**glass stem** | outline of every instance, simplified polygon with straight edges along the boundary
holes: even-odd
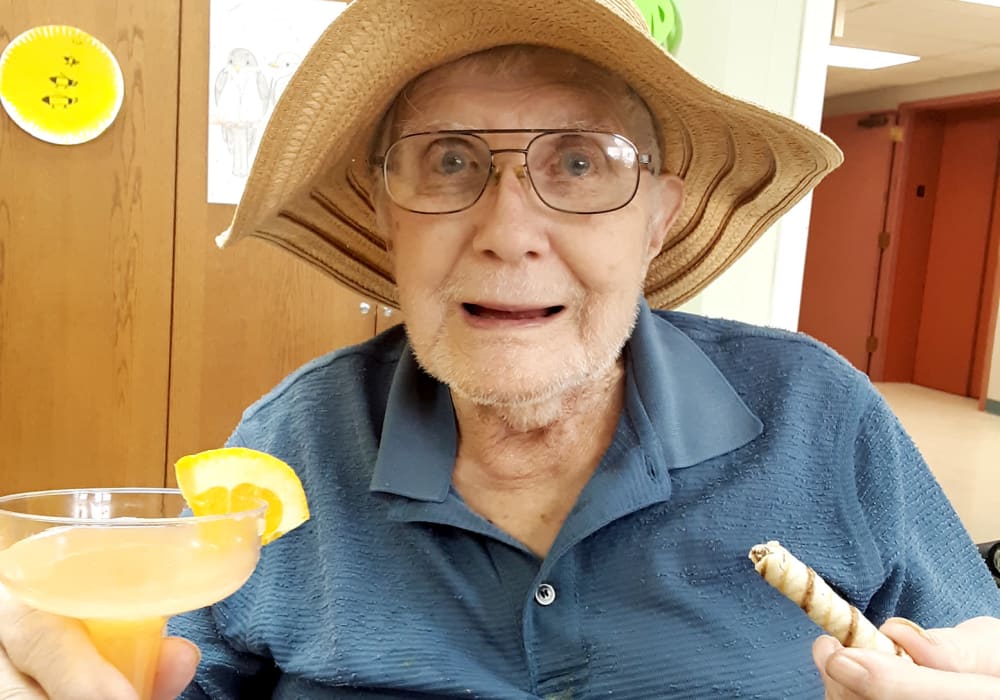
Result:
[[[82,620],[99,653],[128,679],[138,693],[140,700],[149,700],[152,696],[153,685],[166,622],[166,618],[157,617],[141,620]]]

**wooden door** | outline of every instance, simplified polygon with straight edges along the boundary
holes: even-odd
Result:
[[[0,0],[0,50],[25,29],[44,24],[69,24],[85,30],[106,44],[116,56],[124,73],[125,95],[121,111],[111,128],[92,142],[72,147],[42,143],[21,130],[0,109],[0,493],[58,487],[130,485],[162,485],[165,448],[173,230],[179,6],[176,2],[137,0],[126,2],[71,2],[67,0]]]
[[[977,339],[976,358],[979,364],[978,402],[980,410],[984,410],[990,397],[991,378],[994,374],[1000,377],[1000,363],[997,359],[1000,355],[1000,338],[998,332],[998,315],[1000,315],[1000,156],[998,156],[998,166],[995,181],[992,205],[992,213],[988,243],[987,265],[984,280],[984,293],[980,301],[982,322]],[[998,153],[1000,153],[1000,142],[998,142]],[[1000,396],[1000,391],[995,393]]]
[[[376,322],[376,329],[377,333],[381,333],[403,322],[403,317],[400,311],[384,306],[379,306],[379,311],[378,318]]]
[[[985,336],[977,340],[978,328],[988,324],[988,310],[982,306],[992,208],[998,164],[997,139],[1000,134],[1000,106],[950,112],[946,119],[940,171],[914,368],[913,383],[964,396],[977,396],[981,384],[982,360],[976,361],[976,351],[985,354]]]
[[[894,146],[892,133],[895,123],[895,113],[878,115],[843,115],[823,119],[822,130],[838,144],[845,154],[844,164],[824,180],[814,192],[805,266],[799,324],[799,329],[831,346],[862,371],[867,371],[870,351],[867,342],[871,334],[880,262],[879,242],[885,219],[887,194],[891,175]]]
[[[243,410],[272,388],[282,377],[314,356],[370,338],[375,332],[380,307],[350,291],[312,267],[273,245],[259,240],[248,240],[222,252],[214,246],[214,237],[229,225],[234,207],[207,204],[207,157],[209,86],[209,0],[183,0],[183,11],[178,146],[178,181],[175,286],[173,314],[167,481],[172,481],[172,464],[181,455],[222,445],[237,423]]]
[[[899,170],[894,176],[894,189],[890,201],[891,242],[883,267],[882,290],[879,294],[876,325],[880,339],[879,347],[871,358],[870,377],[876,381],[912,383],[920,324],[941,162],[945,118],[938,111],[901,111],[900,120],[905,133],[904,142],[897,163]]]

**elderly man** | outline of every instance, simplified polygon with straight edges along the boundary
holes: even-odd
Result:
[[[157,696],[194,698],[425,697],[531,698],[786,697],[943,697],[1000,697],[999,621],[1000,610],[1000,597],[961,525],[916,450],[870,384],[833,353],[802,336],[650,309],[675,304],[707,283],[840,160],[831,143],[784,119],[714,92],[680,69],[648,36],[636,8],[621,0],[500,1],[356,0],[320,39],[277,107],[227,243],[251,233],[280,241],[364,293],[401,307],[406,327],[307,364],[247,412],[230,442],[271,452],[297,467],[309,496],[314,519],[266,549],[252,580],[229,600],[174,620],[173,632],[196,643],[203,657],[187,642],[172,638],[162,654]],[[0,697],[128,697],[74,625],[7,604],[0,627]],[[877,624],[897,615],[917,622],[889,621],[883,627],[915,660],[838,646],[795,607],[761,581],[746,558],[750,546],[773,537],[786,542]]]

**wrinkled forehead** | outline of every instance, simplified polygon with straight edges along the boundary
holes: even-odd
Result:
[[[622,79],[589,61],[560,50],[531,46],[509,46],[469,55],[423,74],[410,83],[399,95],[392,111],[393,137],[403,132],[447,128],[474,128],[478,125],[461,123],[456,95],[500,94],[512,101],[507,104],[530,103],[540,89],[551,98],[546,102],[545,124],[535,125],[548,128],[597,127],[620,129],[629,121],[623,113],[630,89]]]

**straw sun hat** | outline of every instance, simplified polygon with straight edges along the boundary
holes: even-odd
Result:
[[[665,170],[684,179],[686,202],[658,257],[651,264],[645,284],[646,297],[654,307],[672,308],[695,294],[736,260],[773,223],[843,160],[834,143],[789,119],[720,93],[691,75],[651,38],[645,21],[631,0],[354,0],[322,34],[286,88],[266,130],[233,223],[217,240],[222,247],[252,235],[270,240],[304,258],[364,296],[396,308],[399,303],[386,246],[374,229],[373,186],[367,161],[374,132],[394,98],[408,82],[432,68],[471,53],[506,44],[538,44],[575,53],[621,76],[647,104],[657,125]]]

